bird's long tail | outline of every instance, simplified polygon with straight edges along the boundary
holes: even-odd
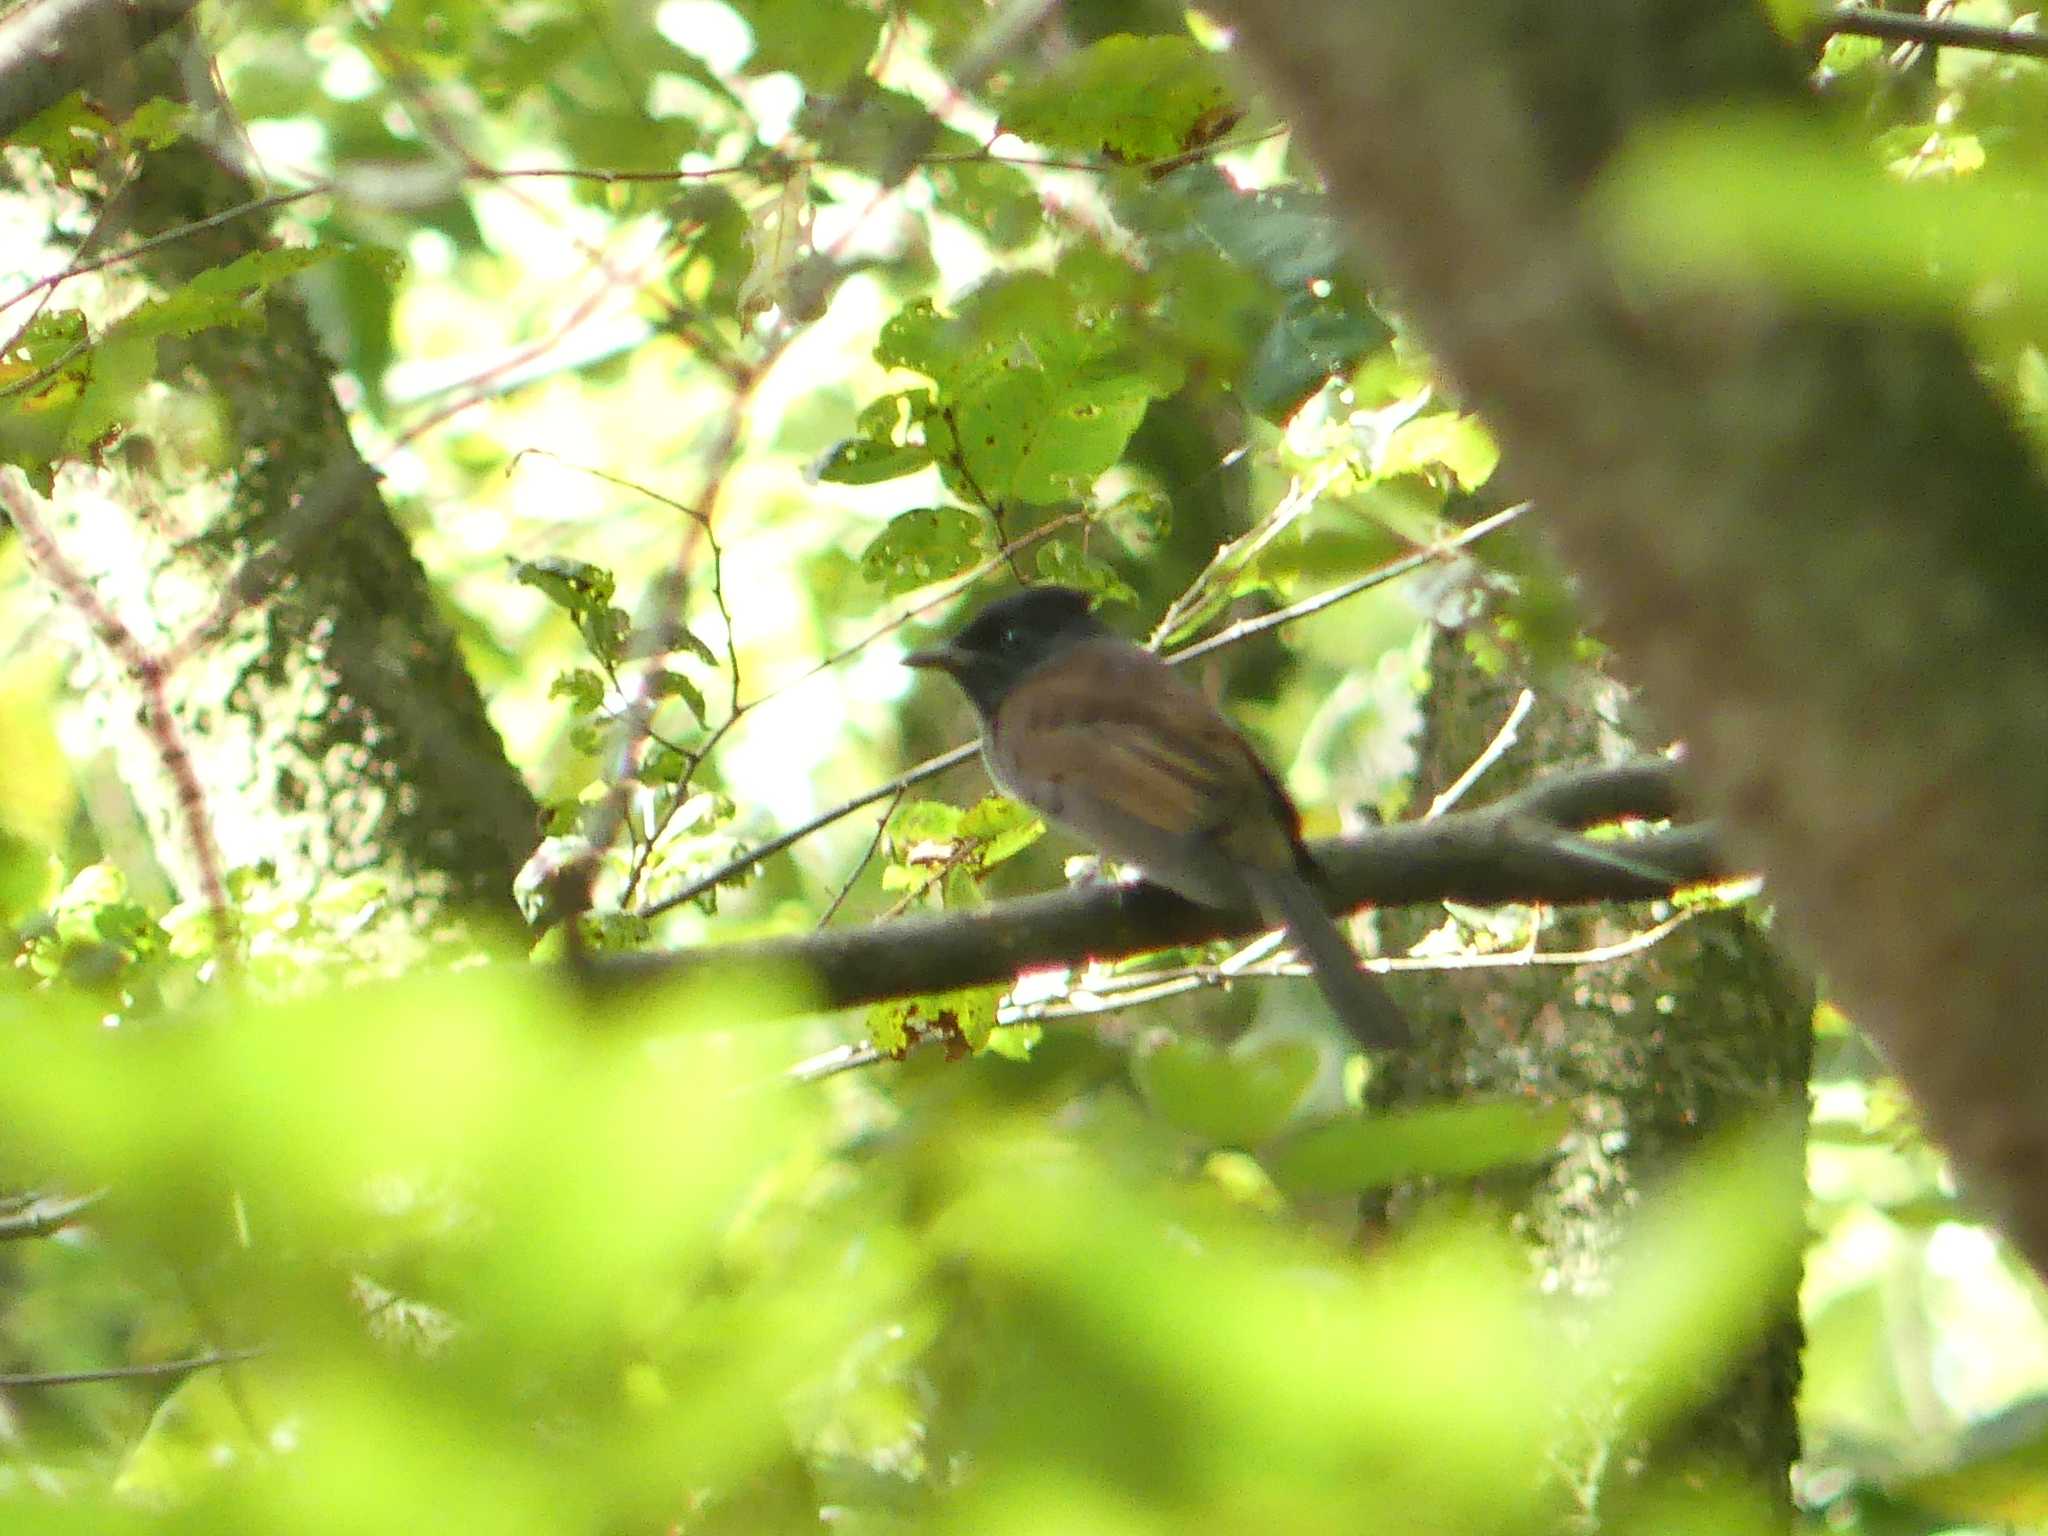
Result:
[[[1406,1020],[1376,979],[1362,969],[1356,954],[1315,891],[1300,875],[1291,873],[1259,874],[1252,884],[1261,909],[1270,919],[1282,923],[1311,966],[1323,997],[1349,1032],[1367,1049],[1392,1049],[1410,1044],[1413,1035]]]

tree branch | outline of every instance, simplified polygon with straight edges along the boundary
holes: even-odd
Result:
[[[1814,31],[1820,35],[1844,34],[1859,35],[1886,40],[2044,58],[2048,58],[2048,36],[2036,31],[2026,31],[1856,7],[1844,7],[1814,20]]]
[[[814,1006],[837,1007],[1008,981],[1025,971],[1257,933],[1269,926],[1257,915],[1196,906],[1151,884],[1076,886],[983,909],[795,936],[658,953],[598,956],[589,961],[588,979],[606,989],[716,975],[807,976],[808,996],[757,987],[733,1004],[764,1018]],[[1742,873],[1723,859],[1709,828],[1679,827],[1623,842],[1601,842],[1574,835],[1587,827],[1628,818],[1663,820],[1677,804],[1674,764],[1659,760],[1564,775],[1484,809],[1313,844],[1334,909],[1453,900],[1485,905],[1519,902],[1558,904],[1647,900]]]

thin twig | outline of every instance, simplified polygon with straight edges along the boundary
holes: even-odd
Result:
[[[1533,509],[1533,503],[1522,502],[1479,520],[1450,537],[1422,547],[1386,563],[1357,578],[1275,612],[1240,621],[1165,658],[1175,665],[1194,660],[1275,628],[1298,621],[1460,551],[1519,519]]]
[[[1221,576],[1233,579],[1276,538],[1316,504],[1333,481],[1349,470],[1348,464],[1340,463],[1325,467],[1306,488],[1297,475],[1291,480],[1288,491],[1257,526],[1219,551],[1188,588],[1169,605],[1165,613],[1155,625],[1148,646],[1156,650],[1165,638],[1175,633],[1201,607],[1205,595]]]
[[[261,1356],[267,1352],[261,1346],[211,1352],[203,1355],[170,1361],[65,1372],[0,1373],[0,1389],[54,1387],[124,1380],[145,1379],[188,1374],[193,1371],[237,1363]]]
[[[678,891],[646,905],[636,915],[651,918],[682,905],[789,848],[835,822],[881,800],[903,792],[971,759],[978,750],[978,743],[967,743],[930,759],[899,776],[815,816],[760,845],[747,850]]]
[[[1000,548],[994,554],[902,612],[838,650],[827,655],[771,693],[753,701],[757,706],[841,664],[871,645],[900,631],[906,623],[945,605],[972,588],[991,573],[1010,562],[1013,556],[1070,526],[1087,521],[1087,511],[1066,513],[1020,535]]]
[[[1455,781],[1436,797],[1421,819],[1432,820],[1447,813],[1518,739],[1519,729],[1533,706],[1534,692],[1524,687],[1519,693],[1507,717],[1489,744],[1458,777]]]
[[[887,1058],[887,1054],[868,1042],[838,1046],[794,1064],[785,1070],[783,1077],[794,1083],[816,1082],[840,1073],[873,1065]]]
[[[873,858],[887,830],[890,821],[906,792],[900,789],[884,810],[878,821],[875,832],[859,861],[829,903],[816,926],[821,929],[828,926]]]

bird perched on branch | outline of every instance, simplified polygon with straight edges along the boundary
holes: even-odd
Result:
[[[948,642],[906,656],[907,665],[944,671],[962,686],[981,719],[984,761],[1001,789],[1182,897],[1205,906],[1257,913],[1286,930],[1310,964],[1325,999],[1352,1034],[1369,1048],[1398,1047],[1410,1038],[1405,1019],[1359,961],[1316,890],[1318,871],[1301,841],[1299,811],[1235,726],[1157,656],[1117,635],[1093,615],[1085,593],[1048,584],[991,602]]]

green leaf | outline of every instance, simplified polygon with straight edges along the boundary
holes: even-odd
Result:
[[[1538,1162],[1552,1154],[1571,1124],[1568,1104],[1538,1104],[1523,1100],[1500,1100],[1431,1107],[1371,1118],[1328,1122],[1289,1139],[1266,1159],[1276,1181],[1291,1190],[1316,1193],[1365,1190],[1416,1177],[1465,1178],[1500,1166]]]
[[[87,386],[66,420],[63,444],[66,452],[83,452],[126,423],[137,395],[155,378],[157,370],[157,346],[153,336],[131,334],[124,325],[104,339],[87,354],[90,370]]]
[[[909,427],[921,424],[932,403],[931,390],[919,388],[892,392],[879,397],[861,409],[856,420],[857,435],[880,442],[899,443],[906,441],[904,434]]]
[[[692,766],[689,756],[665,744],[655,742],[643,754],[637,776],[649,782],[668,784],[675,784],[681,782]]]
[[[862,576],[893,596],[957,574],[975,565],[981,559],[986,526],[980,516],[955,506],[925,507],[898,515],[865,548],[859,562]]]
[[[1076,588],[1107,602],[1134,604],[1138,595],[1106,562],[1084,553],[1077,545],[1063,541],[1052,541],[1040,546],[1035,561],[1039,574],[1047,581]]]
[[[203,271],[162,298],[140,306],[119,323],[118,331],[135,336],[185,336],[216,326],[254,323],[260,316],[247,302],[278,282],[342,254],[341,247],[282,247],[249,252],[223,265]]]
[[[1301,1104],[1320,1067],[1319,1053],[1313,1043],[1299,1039],[1269,1039],[1223,1052],[1201,1039],[1174,1037],[1133,1057],[1132,1072],[1138,1087],[1153,1108],[1173,1125],[1215,1143],[1240,1147],[1258,1145],[1273,1136]]]
[[[8,142],[39,152],[59,179],[90,166],[106,152],[114,138],[114,126],[104,115],[86,105],[81,92],[72,92],[8,134]]]
[[[917,405],[926,441],[950,490],[993,510],[1018,501],[1043,505],[1086,495],[1098,476],[1118,461],[1151,401],[1172,394],[1184,380],[1183,365],[1157,344],[1130,269],[1101,257],[1076,253],[1050,273],[1010,274],[986,284],[963,299],[957,316],[946,316],[922,299],[902,309],[884,325],[874,354],[884,365],[913,369],[935,380],[929,405]]]
[[[961,814],[955,835],[978,844],[976,859],[977,867],[984,872],[1029,847],[1044,835],[1046,826],[1038,814],[1019,802],[1000,795],[992,795],[984,798]]]
[[[90,384],[93,365],[87,320],[76,310],[46,312],[31,320],[0,362],[0,461],[16,465],[33,478],[41,494],[49,495],[53,461],[67,453],[68,432],[77,406]]]
[[[667,205],[666,216],[675,233],[676,256],[668,279],[676,300],[685,306],[732,318],[737,312],[739,289],[753,267],[751,224],[745,210],[727,189],[699,184],[685,187]]]
[[[1115,464],[1159,391],[1151,380],[1136,374],[1111,377],[1066,377],[1022,367],[991,385],[957,417],[962,436],[972,443],[980,432],[995,484],[1007,486],[1008,496],[1041,505],[1086,494],[1097,476]]]
[[[926,800],[911,802],[899,808],[889,819],[887,834],[892,843],[903,847],[922,842],[952,841],[958,834],[964,813],[960,808],[946,802]]]
[[[653,675],[652,690],[657,699],[679,698],[695,717],[700,727],[707,724],[707,707],[705,697],[700,687],[691,679],[679,672],[664,669]]]
[[[1274,422],[1285,421],[1332,378],[1348,375],[1364,358],[1388,344],[1392,330],[1371,309],[1345,304],[1303,289],[1289,295],[1247,362],[1241,387],[1247,407]]]
[[[916,1039],[936,1035],[952,1045],[979,1052],[988,1045],[996,1024],[997,1008],[1004,988],[988,986],[883,1002],[870,1007],[867,1018],[868,1039],[880,1050],[891,1055],[901,1055]]]
[[[1098,520],[1127,547],[1135,551],[1150,550],[1161,542],[1172,529],[1172,503],[1168,497],[1148,489],[1127,493],[1103,510]]]
[[[537,590],[551,602],[573,615],[582,615],[609,604],[616,591],[616,580],[610,571],[593,564],[564,557],[551,556],[515,564],[514,579]]]
[[[824,482],[859,485],[877,483],[914,473],[931,463],[931,452],[922,444],[895,444],[862,437],[841,440],[828,452],[815,471],[817,478]]]
[[[606,692],[606,683],[596,673],[587,669],[577,669],[557,675],[550,686],[549,696],[567,698],[572,708],[580,713],[592,713],[600,707]]]
[[[971,331],[959,322],[943,317],[929,298],[919,298],[899,309],[881,328],[874,354],[877,360],[886,366],[912,369],[939,380],[950,377],[957,363],[973,343]],[[893,394],[884,398],[893,402],[901,397]],[[883,404],[879,401],[870,410]]]
[[[192,105],[157,96],[137,106],[120,125],[120,134],[130,147],[153,150],[165,148],[182,138],[198,116]]]
[[[1038,236],[1045,228],[1044,204],[1034,183],[1014,166],[990,162],[960,161],[927,164],[924,175],[933,190],[935,207],[974,229],[997,250],[1013,250]]]
[[[1411,419],[1395,429],[1384,445],[1373,467],[1377,476],[1388,477],[1405,473],[1446,472],[1458,489],[1471,491],[1487,481],[1498,462],[1499,450],[1477,418],[1451,413],[1441,413]]]
[[[576,616],[577,627],[592,655],[605,664],[615,666],[623,659],[626,643],[631,631],[630,617],[623,609],[616,607],[589,608]]]
[[[282,248],[253,252],[200,274],[162,297],[141,304],[106,330],[96,343],[24,393],[0,402],[0,455],[27,467],[91,450],[127,424],[137,394],[157,376],[157,338],[188,335],[209,327],[250,323],[259,317],[249,302],[271,284],[331,258],[337,249]],[[52,316],[53,324],[34,323],[0,368],[0,384],[32,378],[86,338],[83,323]]]
[[[1029,1060],[1033,1051],[1043,1036],[1043,1026],[1035,1024],[1000,1025],[992,1031],[986,1045],[986,1053],[1021,1062]]]
[[[671,649],[685,652],[709,666],[716,667],[720,665],[719,659],[706,641],[685,626],[675,625],[667,637],[671,643]]]
[[[1117,35],[1103,39],[1061,61],[1039,79],[1012,91],[1003,104],[1002,129],[1053,149],[1082,153],[1106,152],[1127,161],[1165,158],[1207,141],[1218,114],[1229,110],[1231,99],[1219,60],[1186,37]]]
[[[1201,165],[1176,174],[1161,191],[1172,194],[1152,217],[1170,222],[1157,233],[1218,251],[1238,268],[1261,277],[1276,290],[1289,295],[1305,291],[1319,279],[1331,279],[1343,270],[1347,254],[1342,229],[1323,194],[1287,187],[1244,192],[1213,167]]]
[[[375,255],[371,246],[343,247],[346,257],[308,271],[300,278],[298,290],[334,361],[361,382],[373,403],[381,402],[384,376],[394,358],[393,323],[398,297],[397,279],[405,263],[394,251]]]

